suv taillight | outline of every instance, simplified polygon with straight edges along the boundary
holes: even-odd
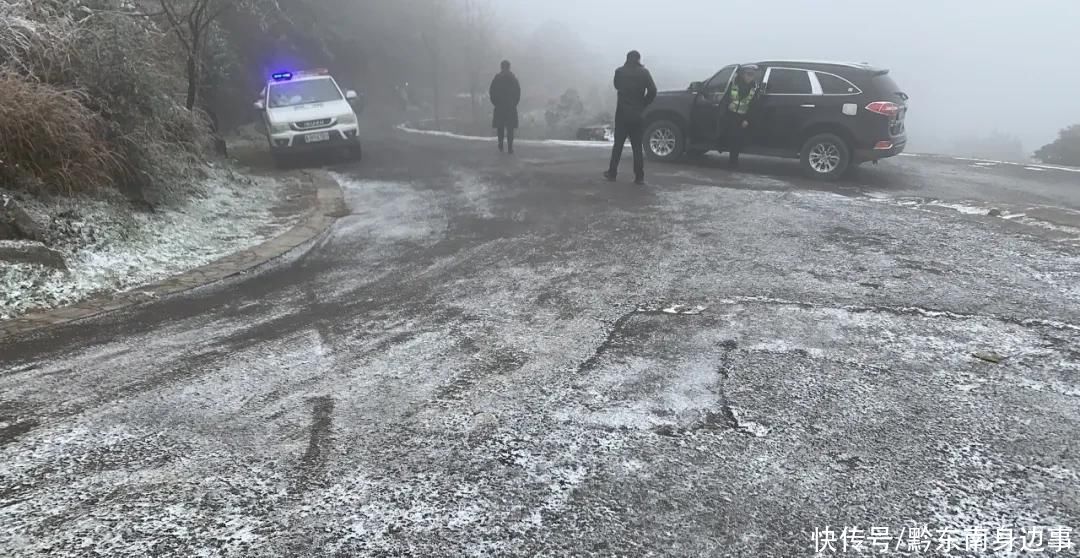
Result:
[[[866,106],[867,111],[889,117],[891,118],[897,116],[900,110],[900,106],[891,102],[874,102]]]

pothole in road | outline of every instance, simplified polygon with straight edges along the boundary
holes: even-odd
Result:
[[[663,436],[676,437],[700,431],[733,431],[755,437],[763,437],[769,434],[770,428],[762,423],[744,419],[740,420],[739,416],[741,412],[728,406],[716,411],[707,411],[698,419],[685,426],[681,426],[677,424],[663,424],[650,429],[655,433]]]
[[[730,405],[726,391],[732,354],[739,347],[731,338],[693,351],[685,351],[685,333],[697,330],[707,306],[669,303],[641,306],[617,320],[607,337],[576,372],[587,380],[574,385],[577,403],[562,412],[563,418],[592,424],[603,428],[648,430],[663,436],[677,436],[698,431],[732,431],[758,437],[767,435],[770,429],[763,422],[749,418],[749,413]],[[674,326],[670,320],[674,317],[691,318]]]
[[[703,431],[734,432],[755,437],[797,433],[820,437],[869,428],[892,432],[900,427],[880,425],[886,416],[903,425],[909,416],[933,417],[960,407],[1029,418],[1030,397],[1044,401],[1046,414],[1061,411],[1076,383],[1064,373],[1079,366],[1074,353],[1060,347],[1080,342],[1080,332],[1063,323],[956,314],[916,308],[830,307],[759,298],[720,300],[705,313],[703,305],[654,305],[641,307],[617,320],[594,354],[581,364],[556,416],[563,420],[609,430],[641,430],[664,436],[680,436]],[[989,347],[1011,356],[1008,368],[988,375],[983,362],[971,357],[973,348]],[[986,383],[1018,388],[987,402],[989,391],[965,389],[974,374],[982,374]],[[1054,389],[1032,390],[1033,382]],[[968,413],[962,419],[974,421],[977,413]]]

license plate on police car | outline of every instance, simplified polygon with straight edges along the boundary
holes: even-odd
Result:
[[[330,136],[329,132],[322,132],[320,133],[315,133],[304,136],[305,143],[312,143],[325,142],[330,140]]]

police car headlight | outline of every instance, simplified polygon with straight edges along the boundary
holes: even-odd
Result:
[[[344,115],[339,116],[338,120],[338,124],[345,125],[353,125],[357,124],[357,117],[353,113],[343,114]]]
[[[288,132],[290,129],[290,124],[286,123],[275,123],[271,125],[271,133],[278,134]]]

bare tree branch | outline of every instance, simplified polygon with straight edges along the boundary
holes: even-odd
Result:
[[[159,0],[161,6],[171,29],[176,35],[186,50],[190,52],[192,48],[188,41],[186,36],[183,31],[179,16],[170,4],[170,0]]]
[[[145,18],[151,19],[160,17],[166,15],[164,11],[152,13],[131,11],[127,10],[119,10],[97,9],[87,8],[91,13],[91,15],[118,15],[130,17]]]

